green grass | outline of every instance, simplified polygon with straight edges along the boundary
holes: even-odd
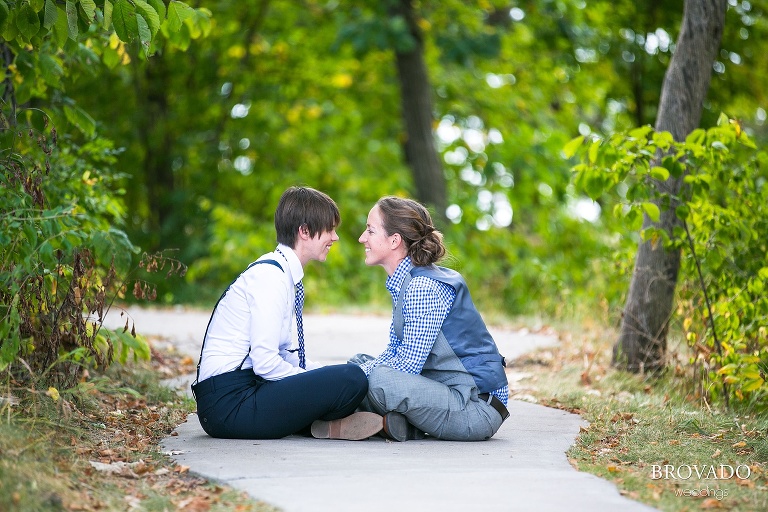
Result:
[[[614,482],[622,494],[664,511],[683,511],[713,509],[751,512],[768,509],[768,417],[741,404],[733,404],[729,412],[720,405],[709,404],[697,393],[692,376],[679,365],[658,378],[621,372],[610,367],[610,346],[615,337],[612,332],[594,331],[585,333],[563,335],[561,347],[525,356],[513,364],[511,370],[526,376],[514,385],[513,394],[534,396],[540,403],[578,413],[590,423],[580,433],[568,456],[574,467]],[[729,474],[738,468],[741,479]]]

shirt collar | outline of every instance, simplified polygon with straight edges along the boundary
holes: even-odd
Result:
[[[290,273],[295,285],[299,283],[303,278],[304,274],[303,267],[298,257],[295,253],[294,250],[287,246],[282,244],[278,244],[277,248],[280,252],[276,254],[282,253],[288,265]]]
[[[386,287],[394,299],[398,297],[404,278],[414,266],[409,256],[406,256],[400,263],[393,274],[386,279]]]

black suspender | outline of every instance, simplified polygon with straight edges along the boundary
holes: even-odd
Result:
[[[217,301],[211,314],[203,339],[199,361],[197,367],[197,374],[193,386],[198,383],[200,369],[207,333],[216,309],[221,301],[234,283],[239,277],[255,265],[264,263],[274,265],[282,271],[284,272],[284,270],[280,264],[276,261],[271,259],[259,260],[252,263],[234,280],[230,283]],[[248,356],[249,352],[248,351],[240,364],[236,369],[240,370]]]

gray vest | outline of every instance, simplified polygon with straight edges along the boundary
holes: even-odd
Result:
[[[424,267],[415,266],[404,278],[394,311],[393,323],[396,336],[402,341],[403,335],[404,319],[402,311],[404,298],[408,285],[413,277],[424,276],[451,286],[457,292],[453,304],[443,323],[435,343],[422,369],[422,375],[450,386],[477,386],[477,393],[489,393],[508,384],[504,368],[504,363],[493,339],[479,313],[473,303],[467,286],[462,276],[453,270],[437,266],[431,265]]]

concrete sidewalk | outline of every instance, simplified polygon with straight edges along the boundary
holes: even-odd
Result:
[[[359,442],[319,440],[294,436],[278,440],[225,440],[209,438],[202,430],[194,413],[176,431],[178,435],[164,439],[162,447],[172,458],[200,476],[232,486],[288,512],[403,511],[552,511],[627,512],[656,510],[621,496],[613,484],[570,467],[565,454],[586,422],[577,415],[513,399],[509,405],[511,415],[494,438],[485,442],[463,443],[428,439],[397,444],[378,437]],[[330,364],[343,362],[357,351],[378,354],[386,344],[390,318],[367,315],[304,315],[308,358]],[[135,320],[137,332],[158,338],[157,343],[169,343],[181,352],[197,357],[210,313],[180,309],[154,310],[131,308],[126,312]],[[501,353],[510,360],[537,348],[557,344],[555,337],[491,328]],[[113,310],[105,324],[123,326],[126,319]],[[180,381],[180,389],[188,393],[190,376]]]

